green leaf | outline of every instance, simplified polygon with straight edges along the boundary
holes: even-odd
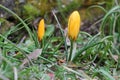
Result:
[[[106,80],[115,80],[110,74],[110,73],[106,71],[106,70],[101,68],[99,71],[99,73],[100,71],[102,75],[105,76]]]
[[[47,25],[45,35],[47,37],[52,35],[55,29],[54,25],[50,24],[52,25]]]

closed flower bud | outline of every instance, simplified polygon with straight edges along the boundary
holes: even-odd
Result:
[[[45,31],[45,26],[44,19],[41,19],[38,25],[38,38],[40,42],[43,38]]]
[[[68,25],[68,37],[74,41],[76,40],[79,33],[80,25],[81,22],[79,12],[78,11],[74,11],[70,16],[69,18]]]

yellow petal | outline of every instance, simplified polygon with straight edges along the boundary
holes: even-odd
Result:
[[[74,11],[70,16],[69,18],[68,25],[68,37],[73,40],[75,41],[76,40],[79,33],[80,25],[81,21],[80,23],[80,16],[78,11]]]
[[[45,32],[45,28],[44,19],[41,19],[38,25],[38,38],[40,42],[43,38]]]

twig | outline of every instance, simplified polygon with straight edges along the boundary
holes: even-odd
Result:
[[[65,66],[62,66],[63,68],[67,70],[76,74],[88,80],[92,80],[89,76],[82,71],[81,73],[74,70]]]
[[[53,14],[58,24],[58,26],[60,30],[64,40],[65,49],[66,53],[66,59],[67,57],[67,52],[68,54],[67,49],[66,39],[64,35],[64,32],[58,20],[54,10],[52,10],[52,14]]]

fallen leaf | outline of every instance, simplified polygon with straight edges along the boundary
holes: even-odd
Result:
[[[112,55],[112,57],[117,63],[118,61],[118,55]]]
[[[29,62],[29,60],[28,59],[29,57],[30,60],[33,59],[35,60],[36,59],[40,56],[38,55],[41,55],[42,51],[42,49],[37,49],[35,50],[28,55],[27,56],[28,58],[27,58],[26,58],[23,60],[21,66],[20,64],[21,69],[25,64]]]
[[[67,35],[68,30],[67,32],[67,30],[69,29],[65,28],[64,32],[64,36],[66,36],[66,42],[67,46],[70,46],[70,41]]]
[[[58,65],[63,65],[61,64],[66,62],[65,61],[64,59],[59,59],[58,61]]]

